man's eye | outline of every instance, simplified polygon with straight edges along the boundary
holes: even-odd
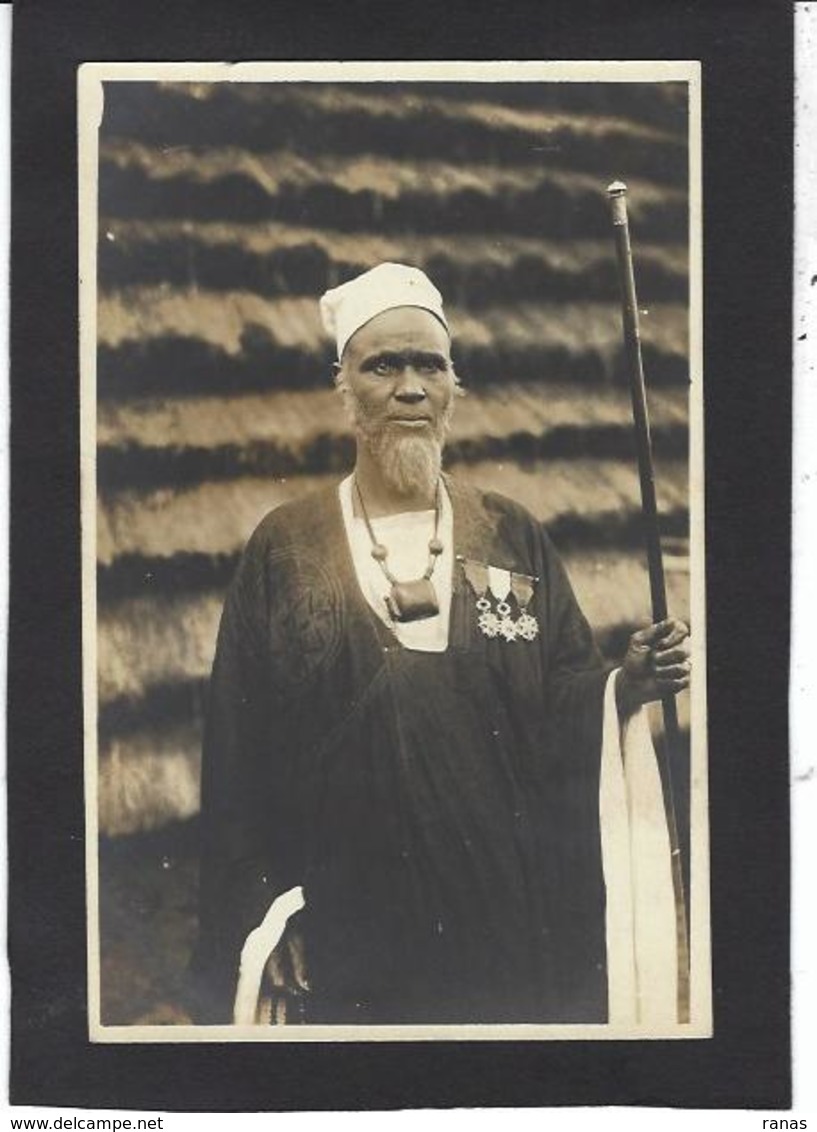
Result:
[[[379,360],[373,367],[372,372],[379,376],[390,376],[394,374],[397,368],[395,363],[385,360]]]

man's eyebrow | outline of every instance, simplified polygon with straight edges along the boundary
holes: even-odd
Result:
[[[419,351],[411,350],[403,351],[381,350],[363,359],[360,368],[364,371],[368,371],[383,363],[401,366],[409,364],[430,364],[441,370],[447,369],[450,363],[443,353],[435,351]]]

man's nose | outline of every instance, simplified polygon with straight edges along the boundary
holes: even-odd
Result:
[[[401,372],[394,393],[395,397],[402,401],[414,403],[423,400],[426,396],[425,384],[420,374],[411,366],[405,366]]]

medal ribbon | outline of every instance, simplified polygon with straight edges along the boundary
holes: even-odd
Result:
[[[520,610],[524,611],[529,603],[533,595],[533,583],[534,579],[528,576],[521,574],[511,573],[511,590],[515,597]]]
[[[484,596],[488,587],[488,567],[484,564],[474,560],[462,559],[464,573],[469,584],[478,598]]]

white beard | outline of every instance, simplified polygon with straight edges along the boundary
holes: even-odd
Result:
[[[363,443],[379,469],[387,488],[398,496],[409,496],[415,493],[431,496],[435,491],[441,471],[443,443],[453,412],[453,401],[437,426],[431,426],[420,435],[408,434],[402,426],[370,417],[351,392],[347,390],[348,403],[357,432],[359,443]]]
[[[386,485],[397,495],[408,496],[415,492],[430,496],[434,492],[440,475],[442,458],[442,446],[435,436],[411,436],[393,435],[393,428],[387,427],[374,436],[366,438],[367,446],[371,454],[376,461]]]

